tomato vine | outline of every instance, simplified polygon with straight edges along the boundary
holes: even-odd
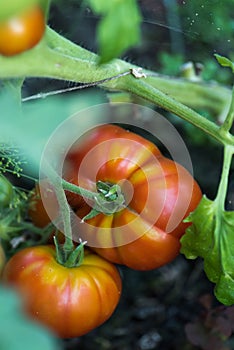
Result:
[[[117,304],[121,290],[121,281],[117,270],[112,263],[123,264],[133,269],[144,270],[155,268],[167,263],[174,259],[180,251],[190,260],[201,256],[204,261],[204,269],[208,277],[215,285],[215,294],[218,300],[227,305],[234,305],[234,279],[233,254],[234,211],[225,211],[226,197],[234,151],[233,123],[234,119],[234,91],[221,85],[192,79],[168,77],[116,58],[139,40],[139,28],[141,17],[136,1],[130,0],[103,2],[96,0],[86,0],[94,12],[103,16],[98,27],[99,52],[96,54],[67,39],[45,24],[48,19],[50,0],[14,0],[0,5],[0,77],[3,86],[0,97],[4,104],[9,104],[6,95],[13,97],[13,109],[5,118],[18,118],[20,126],[18,140],[22,138],[25,122],[23,117],[27,107],[27,102],[63,93],[63,89],[56,91],[21,97],[21,91],[24,79],[33,77],[57,79],[72,82],[76,85],[66,90],[70,91],[98,86],[108,92],[117,91],[125,94],[130,101],[134,100],[148,102],[175,115],[194,126],[223,146],[223,165],[216,197],[212,202],[204,195],[201,200],[201,191],[193,178],[193,190],[186,214],[172,233],[166,232],[167,216],[174,204],[174,193],[179,191],[179,177],[174,168],[185,173],[184,169],[162,156],[155,145],[128,132],[119,131],[118,127],[107,124],[107,131],[99,128],[93,145],[92,137],[88,136],[82,154],[75,157],[74,166],[76,171],[80,169],[80,163],[89,151],[91,146],[95,146],[111,135],[112,146],[120,140],[115,140],[116,134],[120,133],[126,142],[123,154],[117,152],[116,159],[121,159],[114,170],[111,163],[105,162],[105,170],[97,170],[104,176],[95,180],[95,187],[89,186],[92,180],[87,173],[85,185],[80,185],[60,176],[50,164],[46,164],[45,171],[53,185],[53,193],[56,198],[65,237],[61,243],[56,227],[56,221],[46,217],[47,226],[39,227],[31,222],[27,195],[12,185],[2,173],[8,171],[20,175],[23,166],[17,157],[9,157],[5,142],[0,144],[0,186],[3,190],[0,195],[0,232],[1,244],[8,249],[9,256],[13,255],[4,275],[6,280],[13,278],[21,285],[21,276],[24,285],[28,283],[22,272],[24,266],[24,256],[41,254],[43,259],[49,257],[53,263],[59,275],[66,271],[66,277],[69,285],[70,272],[79,272],[90,268],[89,263],[95,260],[108,280],[107,289],[102,291],[104,301],[108,287],[113,291],[115,296],[105,315],[91,325],[87,324],[83,329],[59,329],[58,334],[62,336],[76,336],[84,334],[100,324],[110,316]],[[136,224],[134,220],[142,209],[138,198],[128,206],[125,202],[124,192],[118,182],[118,171],[131,181],[142,202],[146,192],[145,178],[139,169],[130,172],[131,167],[128,163],[133,155],[138,159],[134,152],[127,156],[131,147],[129,138],[138,142],[159,158],[160,167],[156,167],[151,158],[141,149],[135,153],[142,155],[142,168],[151,175],[156,173],[153,190],[161,195],[160,175],[164,174],[164,185],[170,194],[165,195],[165,211],[158,226],[155,221],[151,227],[147,221],[152,209],[147,207],[145,217]],[[113,247],[95,246],[91,248],[103,258],[86,251],[85,241],[81,239],[74,241],[72,228],[71,211],[80,214],[81,223],[88,222],[89,226],[86,233],[89,237],[92,231],[100,242],[122,243],[121,233],[116,239],[111,236],[118,223],[127,225],[135,243],[119,244]],[[30,43],[18,48],[17,45],[23,43],[13,36],[1,35],[1,24],[4,35],[10,29],[4,24],[33,6],[39,6],[41,25],[37,38],[31,30]],[[121,17],[112,32],[103,31],[106,23],[110,23],[117,14],[131,12],[132,20],[129,27],[126,18]],[[206,118],[198,111],[202,108],[211,111],[216,117],[222,115],[221,123]],[[75,194],[77,198],[87,198],[87,202],[71,208],[68,194]],[[234,72],[234,63],[227,58],[215,55],[221,66],[228,67]],[[19,272],[20,278],[14,274],[14,260],[18,258],[23,261]],[[121,30],[125,35],[126,27],[129,32],[117,46],[115,40]],[[41,246],[49,240],[54,237],[54,248]],[[80,305],[76,305],[77,309],[77,320],[85,315],[85,307],[80,315]],[[99,230],[109,227],[109,233],[102,239]],[[142,237],[132,235],[139,231],[146,230],[149,234]],[[98,287],[101,273],[97,272],[93,279]],[[5,257],[1,250],[0,269],[5,262]],[[97,316],[100,312],[91,313],[94,309],[85,304],[91,315]],[[184,192],[189,192],[189,185],[184,181]],[[114,277],[114,284],[108,274],[109,270]],[[94,171],[92,158],[88,165]],[[14,254],[18,248],[27,248],[18,253]],[[166,176],[174,178],[172,185]],[[34,154],[37,163],[39,151]],[[158,204],[157,200],[152,207],[156,208]],[[160,190],[155,186],[158,180]],[[87,287],[82,279],[83,289]],[[93,306],[96,301],[96,293],[93,300]],[[55,290],[59,292],[59,287],[55,285]],[[44,315],[49,314],[45,307]],[[31,291],[29,282],[27,292]],[[51,320],[45,319],[50,326]],[[47,299],[48,290],[44,290]],[[103,301],[102,310],[106,308]],[[39,246],[34,249],[32,245]]]

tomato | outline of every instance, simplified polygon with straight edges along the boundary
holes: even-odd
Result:
[[[0,242],[0,277],[5,263],[6,258],[5,257],[5,253],[1,244]]]
[[[180,239],[188,225],[182,221],[188,214],[196,208],[202,196],[201,191],[197,183],[185,168],[171,160],[164,157],[155,145],[137,134],[125,130],[115,125],[101,125],[91,130],[80,138],[68,153],[64,169],[65,179],[91,191],[97,191],[98,180],[108,184],[119,184],[124,195],[127,206],[123,209],[111,215],[100,214],[80,225],[77,230],[82,239],[88,241],[88,245],[99,254],[112,262],[126,265],[131,268],[139,270],[150,270],[161,266],[171,261],[179,254],[180,246]],[[90,210],[90,203],[80,206],[80,198],[77,194],[77,203],[75,203],[73,194],[73,206],[79,218],[83,218]]]
[[[11,202],[12,201],[14,192],[12,184],[8,181],[6,177],[2,175],[0,175],[0,208],[8,207]]]
[[[49,223],[58,216],[59,212],[59,206],[57,201],[56,196],[49,182],[45,179],[40,181],[40,187],[38,182],[30,195],[29,199],[28,214],[33,223],[37,226],[41,228],[45,227]],[[46,200],[48,204],[52,209],[51,211],[52,217],[50,218],[43,204],[43,200]]]
[[[15,55],[30,49],[36,45],[41,39],[44,33],[45,29],[45,20],[43,12],[39,6],[36,5],[21,13],[20,13],[15,16],[4,21],[0,21],[0,54],[4,55],[9,56]]]
[[[55,332],[61,337],[68,338],[80,336],[90,331],[105,322],[111,315],[115,309],[119,301],[122,286],[120,276],[116,267],[99,256],[87,250],[82,264],[78,267],[67,268],[57,263],[55,249],[53,246],[37,246],[23,249],[14,255],[7,263],[3,272],[3,282],[16,288],[23,298],[25,309],[31,316],[44,324]]]

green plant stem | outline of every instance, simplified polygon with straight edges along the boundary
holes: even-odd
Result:
[[[64,38],[51,29],[47,27],[46,35],[39,45],[27,52],[11,57],[6,57],[0,56],[0,78],[29,77],[45,77],[66,80],[83,83],[87,83],[97,81],[123,73],[134,67],[133,65],[121,60],[115,60],[108,64],[100,66],[97,65],[98,60],[98,56]],[[193,108],[207,108],[217,115],[223,111],[225,104],[229,102],[230,98],[230,90],[219,85],[194,82],[188,81],[183,79],[164,77],[146,70],[145,73],[149,74],[147,81],[150,86],[155,87],[181,102]],[[124,78],[120,78],[100,85],[106,89],[115,90],[119,90],[119,82],[123,90],[127,91],[129,80],[124,83]],[[132,76],[132,80],[136,79]]]
[[[225,111],[226,107],[231,99],[231,92],[228,88],[221,86],[216,83],[207,83],[203,81],[197,82],[181,78],[173,78],[165,76],[158,74],[152,74],[149,72],[147,76],[146,82],[153,87],[158,89],[182,103],[190,107],[198,110],[201,109],[210,111],[214,115],[222,118],[223,111]]]
[[[72,43],[49,28],[47,28],[46,34],[42,41],[34,48],[22,54],[11,57],[6,57],[0,56],[0,77],[4,78],[15,77],[47,77],[73,81],[83,83],[98,81],[115,76],[128,71],[135,67],[129,63],[119,60],[115,60],[108,64],[97,66],[98,56]],[[138,79],[131,75],[127,75],[101,84],[105,89],[126,91],[132,93],[161,107],[173,113],[191,123],[210,135],[223,144],[228,144],[232,145],[234,141],[234,137],[228,133],[219,133],[218,126],[200,115],[185,105],[174,99],[174,95],[179,99],[181,98],[184,103],[183,93],[179,94],[182,84],[187,91],[187,105],[204,106],[214,106],[215,94],[220,96],[220,108],[215,107],[218,114],[230,100],[230,91],[224,88],[211,86],[203,84],[200,85],[200,93],[198,97],[189,98],[189,91],[193,91],[194,86],[198,92],[198,83],[187,82],[182,80],[174,80],[158,76],[148,71],[143,71],[151,77]],[[170,95],[168,95],[169,86],[171,86],[169,91]]]
[[[63,179],[61,179],[61,183],[64,190],[68,190],[69,191],[80,195],[86,198],[94,200],[97,195],[97,193],[96,192],[92,192],[86,189],[80,187],[71,183],[70,183]]]
[[[196,82],[180,78],[173,78],[161,75],[151,71],[145,70],[144,71],[147,75],[147,82],[154,87],[170,95],[178,101],[196,109],[205,109],[209,110],[216,115],[221,115],[226,105],[229,101],[231,96],[230,89],[226,88],[214,83]],[[98,56],[95,54],[75,44],[61,36],[51,29],[49,27],[48,31],[48,35],[51,48],[58,50],[60,53],[75,57],[78,57],[90,62],[93,62],[96,70],[100,68],[105,69],[111,66],[111,70],[108,74],[116,75],[124,70],[136,67],[118,59],[114,61],[115,64],[111,63],[101,67],[97,67]],[[119,88],[112,85],[114,84],[118,85],[118,81],[114,82],[101,84],[102,87],[112,89]],[[86,77],[84,84],[88,81]],[[87,71],[87,78],[89,75]],[[110,75],[103,75],[107,77]],[[108,73],[103,71],[104,74]]]
[[[48,163],[46,165],[46,173],[50,180],[51,179],[54,186],[55,191],[57,200],[58,200],[60,212],[61,214],[64,226],[65,242],[63,246],[64,251],[66,252],[70,252],[73,250],[74,246],[72,239],[71,219],[70,218],[70,208],[67,201],[65,193],[62,186],[62,180],[60,177]]]
[[[234,145],[234,137],[228,133],[224,134],[220,134],[219,130],[219,126],[203,117],[198,113],[177,101],[165,94],[161,91],[149,85],[141,80],[142,81],[133,81],[128,84],[128,91],[129,91],[150,101],[156,104],[164,109],[169,111],[175,114],[185,120],[198,127],[206,133],[214,138],[218,141],[223,144],[227,144]],[[130,77],[125,77],[126,80]]]
[[[234,146],[225,146],[224,149],[224,153],[223,166],[222,170],[221,179],[219,183],[219,186],[217,194],[215,201],[217,204],[220,211],[222,213],[225,209],[225,203],[228,185],[229,173],[233,155],[234,153]]]
[[[221,115],[225,107],[229,102],[231,98],[230,89],[219,85],[215,83],[196,82],[180,78],[174,78],[161,75],[152,71],[144,70],[147,75],[147,82],[154,87],[170,95],[181,103],[184,103],[192,108],[199,109],[207,109],[217,115]],[[128,63],[120,60],[116,60],[109,64],[101,67],[96,65],[98,61],[98,56],[95,54],[77,45],[63,37],[48,27],[47,35],[50,47],[61,53],[78,58],[83,59],[89,62],[93,62],[96,70],[100,68],[106,70],[106,68],[111,67],[111,71],[112,75],[116,75],[125,69],[127,70],[134,67],[136,67]],[[105,84],[100,84],[105,88],[115,88],[111,85],[116,82]],[[83,82],[85,83],[89,80],[85,80]],[[108,74],[104,70],[103,73]],[[89,75],[87,71],[87,78]],[[104,75],[106,78],[108,75]]]

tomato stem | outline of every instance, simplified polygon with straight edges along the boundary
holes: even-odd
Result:
[[[227,146],[225,147],[224,148],[224,153],[223,166],[221,178],[216,198],[215,200],[221,212],[225,211],[225,204],[226,196],[228,185],[229,172],[230,170],[232,159],[234,152],[234,146],[230,147],[231,146]]]
[[[230,147],[230,145],[225,145],[224,148],[224,153],[223,166],[221,178],[216,198],[215,200],[218,204],[218,205],[220,212],[224,211],[225,209],[225,204],[226,196],[228,185],[229,174],[233,156],[234,152],[234,141],[233,143]],[[223,138],[226,136],[230,136],[230,130],[233,124],[234,118],[234,88],[233,86],[232,94],[232,98],[228,112],[224,122],[219,129],[219,133]]]
[[[98,60],[98,56],[69,41],[48,27],[45,36],[41,42],[34,48],[25,53],[8,58],[0,57],[0,75],[2,78],[15,77],[35,76],[40,77],[48,77],[69,80],[81,83],[91,83],[101,81],[107,81],[99,85],[107,89],[124,91],[132,93],[149,101],[173,113],[192,124],[217,140],[224,145],[234,145],[234,136],[229,133],[220,133],[218,126],[201,115],[188,107],[197,108],[208,108],[215,114],[220,116],[223,112],[227,103],[230,99],[231,94],[229,89],[217,86],[180,79],[175,79],[164,77],[146,70],[144,70],[143,74],[146,78],[137,78],[132,74],[124,74],[137,67],[121,60],[115,60],[109,64],[101,65],[97,65]],[[180,88],[187,92],[185,99]],[[109,81],[108,78],[119,77]],[[123,73],[125,76],[117,77]],[[145,83],[141,80],[145,79]]]
[[[232,92],[232,97],[230,105],[229,110],[225,119],[224,123],[221,125],[220,130],[220,134],[228,134],[233,124],[234,120],[234,86]]]
[[[67,251],[72,251],[74,247],[74,245],[72,239],[72,232],[71,225],[70,210],[64,190],[62,186],[62,180],[61,178],[46,160],[44,165],[45,169],[44,170],[54,186],[54,188],[59,205],[60,212],[61,214],[64,227],[65,241],[64,245],[64,249]]]
[[[172,98],[158,89],[154,88],[146,82],[140,81],[129,81],[127,85],[124,83],[127,87],[127,91],[131,92],[146,99],[155,104],[187,121],[203,131],[215,139],[219,142],[224,145],[234,145],[234,136],[229,133],[220,133],[220,127],[213,122],[207,119],[198,113],[188,107],[177,101]],[[133,79],[129,77],[125,77],[127,79]],[[121,87],[124,88],[123,83]]]
[[[64,190],[75,193],[89,199],[95,200],[95,196],[98,194],[96,192],[92,192],[88,190],[71,183],[63,179],[61,179],[61,183]]]
[[[121,72],[126,72],[135,67],[129,63],[119,60],[113,60],[111,63],[103,65],[97,65],[98,59],[97,55],[71,42],[48,27],[47,26],[45,36],[36,48],[34,48],[20,55],[8,58],[0,57],[0,77],[3,79],[11,77],[48,77],[67,80],[82,83],[88,83],[102,80],[110,77],[117,76]],[[210,110],[214,114],[220,116],[230,98],[230,90],[222,86],[201,82],[195,82],[184,79],[167,77],[150,71],[144,70],[147,76],[146,81],[151,89],[157,88],[183,103],[193,108],[204,108]],[[135,79],[132,75],[129,83],[128,77],[123,77],[101,84],[101,86],[107,89],[112,89],[125,91],[129,91],[129,86],[132,82],[139,83],[141,79]],[[143,97],[147,100],[147,91]]]

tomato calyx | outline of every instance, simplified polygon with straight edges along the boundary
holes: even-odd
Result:
[[[66,267],[72,268],[73,267],[77,267],[81,265],[82,265],[84,257],[84,247],[87,242],[88,241],[82,241],[80,238],[79,243],[79,245],[75,247],[71,248],[66,249],[66,243],[64,244],[59,244],[58,240],[56,236],[54,236],[54,241],[56,249],[56,258],[58,263]]]
[[[84,218],[83,216],[82,222],[83,222],[96,216],[101,213],[107,215],[111,215],[121,210],[126,207],[125,198],[121,190],[121,187],[117,184],[110,183],[101,181],[97,181],[96,186],[97,192],[92,192],[86,189],[66,181],[66,180],[62,179],[62,183],[63,189],[80,195],[84,198],[91,200],[91,206],[92,208],[88,214]]]
[[[92,209],[82,220],[83,221],[90,219],[94,217],[100,213],[102,213],[106,215],[111,215],[121,210],[126,207],[125,202],[125,198],[121,190],[121,187],[117,184],[113,184],[105,182],[99,181],[98,181],[96,187],[97,185],[97,194],[94,198],[95,203]]]

